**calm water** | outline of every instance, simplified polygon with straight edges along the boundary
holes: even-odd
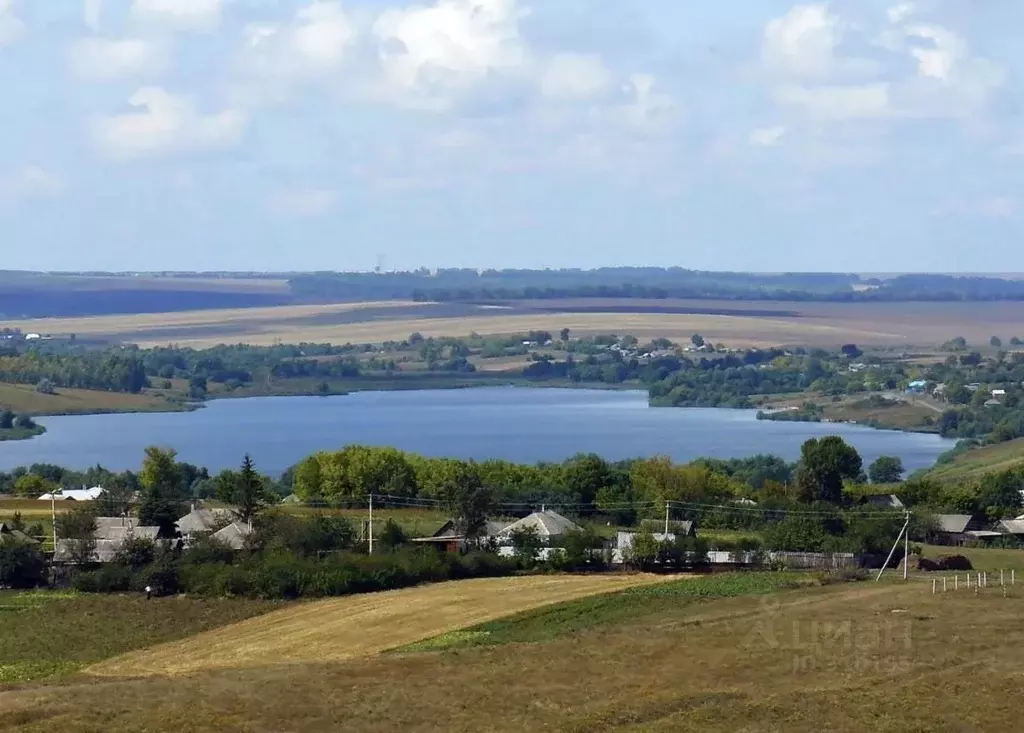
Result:
[[[858,449],[866,463],[881,455],[899,455],[909,471],[928,466],[954,443],[932,435],[882,431],[847,425],[757,421],[753,410],[648,408],[646,393],[559,389],[477,388],[460,390],[367,392],[335,397],[288,397],[214,401],[192,413],[102,415],[41,418],[49,432],[33,440],[0,443],[0,471],[41,461],[81,469],[98,463],[113,470],[138,469],[145,446],[160,445],[177,449],[180,459],[215,470],[237,466],[245,452],[252,454],[261,471],[277,474],[316,450],[339,448],[350,443],[389,446],[429,455],[479,459],[500,458],[521,462],[558,461],[580,452],[594,452],[610,459],[666,454],[681,462],[703,456],[726,458],[768,453],[795,460],[804,439],[839,433]]]

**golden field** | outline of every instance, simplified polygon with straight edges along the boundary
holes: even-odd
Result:
[[[597,575],[593,576],[540,576],[465,580],[387,592],[367,594],[305,603],[175,642],[109,660],[86,670],[87,675],[110,677],[189,674],[209,670],[259,667],[271,664],[313,664],[334,663],[375,654],[486,621],[551,604],[665,580],[659,575]]]
[[[894,730],[916,733],[1014,730],[1019,725],[1020,644],[1024,642],[1024,598],[1018,586],[1004,597],[999,589],[931,595],[930,581],[866,583],[780,591],[767,596],[659,601],[657,597],[610,622],[589,624],[582,616],[577,626],[546,636],[527,633],[496,645],[364,656],[367,642],[347,629],[327,643],[353,645],[352,654],[336,660],[313,649],[299,651],[308,661],[298,664],[272,658],[273,633],[261,640],[264,666],[229,668],[213,659],[213,667],[185,675],[114,678],[82,675],[51,686],[25,686],[0,693],[1,726],[10,731],[242,731],[251,732],[359,730],[367,733],[571,731],[754,733],[888,733]],[[164,665],[182,662],[159,650],[176,648],[210,659],[200,644],[154,648]],[[310,619],[309,647],[327,639]],[[222,629],[221,634],[275,617],[276,613]],[[371,625],[365,635],[376,637],[381,630]],[[432,622],[413,617],[411,622],[426,627]]]
[[[685,342],[696,331],[712,342],[741,347],[798,344],[829,346],[847,343],[896,347],[935,345],[960,334],[976,344],[987,344],[992,334],[1006,340],[1015,335],[1024,336],[1024,303],[814,303],[683,301],[562,301],[519,302],[503,308],[484,308],[466,304],[436,304],[399,301],[290,306],[16,321],[3,324],[30,332],[64,334],[137,343],[145,347],[173,343],[199,348],[225,343],[249,343],[259,345],[303,342],[370,343],[404,339],[414,332],[433,337],[523,333],[532,329],[556,332],[565,327],[578,334],[630,333],[641,338],[663,337]]]

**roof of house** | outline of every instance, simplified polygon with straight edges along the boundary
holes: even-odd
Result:
[[[15,529],[0,521],[0,544],[8,542],[26,544],[39,544],[37,540],[21,531],[22,530]]]
[[[886,495],[873,495],[867,497],[867,503],[878,507],[900,509],[904,507],[904,505],[900,499],[894,494],[890,494]]]
[[[450,539],[454,540],[463,538],[464,534],[457,526],[455,520],[447,520],[429,539],[437,540]],[[489,537],[495,536],[508,526],[508,522],[496,521],[487,521],[484,530],[484,536]]]
[[[239,550],[244,548],[246,539],[252,531],[251,525],[245,522],[239,521],[234,521],[224,527],[213,534],[212,537],[225,544],[232,549]]]
[[[999,528],[1004,532],[1010,534],[1019,534],[1024,535],[1024,519],[1019,518],[1015,519],[1007,519],[1001,520],[998,524]]]
[[[103,488],[98,486],[87,489],[62,489],[58,492],[46,493],[40,496],[38,500],[55,500],[92,501],[98,499],[100,495],[104,492]]]
[[[196,507],[176,522],[176,526],[179,532],[184,535],[200,532],[214,532],[222,528],[233,520],[232,510],[219,508],[209,509],[201,507]]]
[[[972,515],[946,514],[940,514],[935,517],[939,525],[940,531],[947,533],[964,533],[973,519]]]
[[[534,528],[540,537],[560,536],[569,531],[580,531],[580,527],[569,519],[551,510],[544,510],[531,514],[505,527],[498,533],[504,537],[518,531]]]

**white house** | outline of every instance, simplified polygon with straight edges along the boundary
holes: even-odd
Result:
[[[524,530],[533,529],[541,539],[549,541],[553,538],[559,537],[570,531],[580,531],[581,527],[565,517],[553,511],[542,508],[540,512],[535,512],[505,527],[495,534],[499,542],[510,539],[513,533]]]

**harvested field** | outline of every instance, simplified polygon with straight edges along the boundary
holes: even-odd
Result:
[[[4,324],[32,331],[132,342],[147,346],[175,343],[196,347],[243,342],[264,345],[282,342],[377,342],[406,339],[413,331],[428,336],[465,336],[474,331],[485,335],[568,328],[577,334],[630,333],[641,338],[665,337],[685,343],[697,331],[710,341],[736,347],[802,344],[831,347],[844,343],[898,347],[937,345],[959,334],[978,346],[987,344],[990,336],[1024,335],[1024,303],[860,303],[856,304],[717,301],[594,300],[513,301],[500,308],[460,303],[415,303],[399,301],[234,309],[82,318],[28,320]]]
[[[648,575],[608,575],[600,576],[540,576],[458,581],[421,587],[307,603],[165,645],[115,658],[85,670],[90,675],[108,677],[190,674],[205,670],[250,668],[275,664],[309,664],[332,663],[371,655],[485,621],[555,603],[662,581],[663,577]]]
[[[930,584],[915,581],[905,585],[865,583],[780,592],[769,596],[724,598],[652,605],[612,624],[574,630],[543,641],[525,641],[453,651],[372,656],[339,662],[204,672],[185,677],[120,680],[82,678],[63,686],[0,692],[6,730],[25,732],[67,729],[119,733],[123,731],[333,731],[345,728],[373,733],[550,731],[721,732],[852,733],[1002,731],[1019,726],[1019,647],[1024,638],[1020,617],[1024,604],[1020,591],[1003,598],[999,590],[930,595]]]

